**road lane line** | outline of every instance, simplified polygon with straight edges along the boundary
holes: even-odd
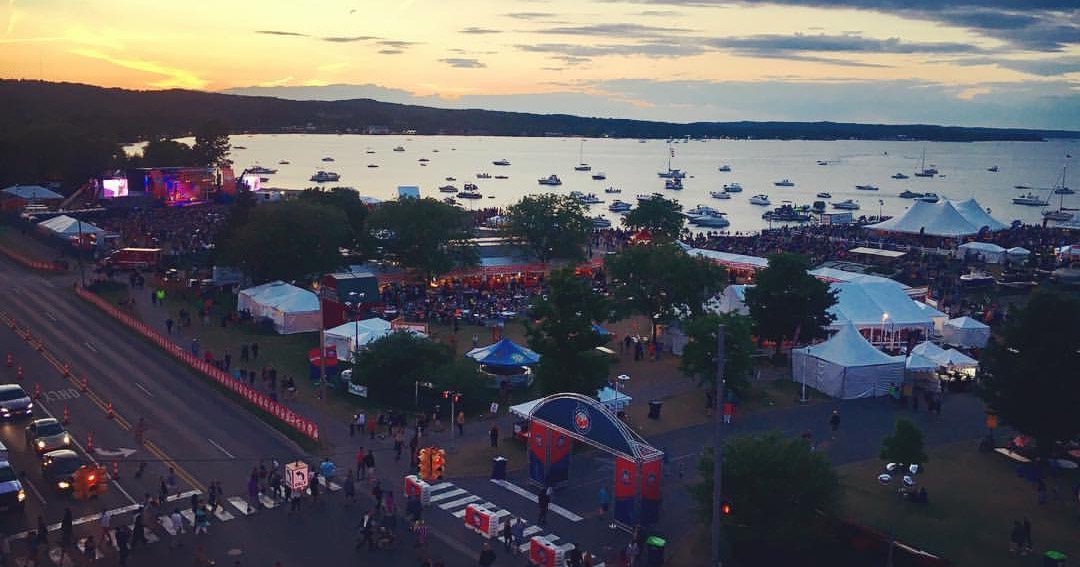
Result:
[[[492,483],[496,484],[533,502],[538,502],[538,496],[525,489],[507,481],[499,479],[490,479]],[[581,522],[584,518],[562,507],[552,503],[548,505],[551,511],[573,522]]]
[[[235,459],[236,457],[224,448],[219,444],[213,440],[207,437],[208,442],[227,456],[231,459]]]
[[[58,319],[51,311],[47,310],[44,313],[48,319],[50,319],[53,323],[58,322]]]
[[[42,503],[43,506],[47,506],[47,501],[41,493],[34,484],[30,482],[28,478],[21,479],[26,486],[29,486],[34,493],[39,499]]]
[[[148,397],[153,398],[154,396],[150,391],[140,384],[136,382],[134,385],[146,394]]]
[[[88,349],[96,354],[99,354],[99,352],[90,341],[84,341],[84,347],[85,345]]]

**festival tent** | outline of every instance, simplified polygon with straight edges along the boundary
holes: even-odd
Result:
[[[483,365],[490,366],[510,367],[531,365],[540,361],[540,355],[529,349],[521,346],[505,338],[493,344],[482,347],[475,348],[467,352],[465,356]]]
[[[22,199],[27,201],[42,200],[63,200],[64,196],[43,186],[35,185],[13,185],[2,190],[3,195]]]
[[[286,283],[279,280],[239,291],[237,307],[238,311],[249,311],[255,319],[267,318],[272,320],[275,331],[280,334],[287,334],[316,331],[321,327],[320,309],[318,297],[312,292]]]
[[[946,351],[931,342],[926,341],[914,347],[911,351],[912,354],[918,354],[942,364],[940,359]]]
[[[894,280],[885,277],[848,271],[829,267],[821,267],[816,269],[807,271],[809,274],[821,280],[829,282],[854,282],[877,281],[893,282],[905,289],[910,289],[910,287]]]
[[[689,255],[704,257],[718,264],[734,269],[744,269],[757,270],[766,268],[768,265],[768,258],[737,254],[706,249],[692,248],[687,251]]]
[[[745,301],[746,290],[753,286],[737,284],[733,284],[726,287],[722,293],[716,298],[710,301],[709,307],[713,310],[720,313],[730,313],[734,312],[741,315],[749,315],[749,311]]]
[[[354,350],[361,349],[395,331],[392,324],[388,321],[377,317],[359,321],[348,321],[324,332],[324,347],[335,347],[336,353],[339,360],[350,360]],[[419,331],[407,328],[402,329],[424,337]]]
[[[969,242],[958,246],[957,255],[962,258],[969,258],[977,255],[981,255],[984,262],[989,263],[1000,263],[1004,258],[1006,253],[1006,249],[992,243],[978,242]]]
[[[888,281],[859,281],[844,283],[834,283],[829,287],[837,292],[837,302],[827,310],[836,317],[830,328],[837,329],[850,324],[860,329],[884,330],[891,333],[904,329],[930,331],[933,327],[933,323],[928,313],[918,307],[899,283]]]
[[[916,306],[923,310],[930,318],[933,324],[935,333],[937,334],[941,334],[944,324],[949,318],[946,314],[922,301],[915,301]]]
[[[946,344],[964,347],[974,347],[981,348],[985,347],[990,337],[990,327],[970,317],[965,316],[946,321],[942,333]]]
[[[900,386],[904,379],[905,356],[890,356],[873,347],[852,324],[846,324],[829,340],[822,343],[792,350],[793,374],[794,381],[805,384],[833,397],[844,399],[853,399],[888,395],[891,388]]]
[[[937,203],[932,203],[916,200],[904,214],[866,227],[871,230],[912,234],[924,234],[929,236],[958,237],[977,234],[985,227],[992,231],[1006,229],[1006,225],[994,219],[984,212],[975,212],[983,209],[973,200],[958,202],[942,200]]]
[[[41,222],[37,226],[60,237],[67,238],[77,238],[81,235],[85,235],[95,234],[100,235],[106,232],[102,229],[89,223],[80,221],[72,217],[65,215],[61,215]]]
[[[1027,258],[1031,253],[1031,251],[1025,248],[1021,247],[1013,247],[1006,250],[1007,255],[1010,260],[1021,261]]]
[[[944,351],[938,358],[938,362],[951,369],[971,369],[980,367],[978,361],[970,357],[955,349],[949,349]]]
[[[934,371],[942,365],[936,361],[924,355],[916,353],[913,353],[907,356],[905,364],[906,370],[909,372],[930,372]]]

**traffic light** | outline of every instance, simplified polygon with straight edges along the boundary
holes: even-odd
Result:
[[[420,480],[431,480],[431,452],[429,448],[421,448],[418,453],[419,473]]]
[[[442,480],[445,472],[445,450],[438,448],[433,448],[432,452],[431,469],[431,473],[435,480]]]
[[[733,514],[734,509],[732,503],[728,500],[723,500],[720,505],[720,509],[721,515],[725,516],[729,516]]]

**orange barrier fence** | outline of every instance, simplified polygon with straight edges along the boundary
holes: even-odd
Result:
[[[5,246],[0,245],[0,253],[8,257],[18,263],[26,267],[34,270],[50,272],[62,272],[67,270],[55,262],[36,260],[28,257]]]
[[[234,378],[226,372],[200,359],[163,336],[146,324],[119,310],[92,292],[76,286],[75,291],[78,296],[94,305],[118,321],[140,334],[177,359],[240,396],[253,405],[266,412],[298,432],[315,441],[319,441],[319,431],[317,423],[304,417],[261,392]]]

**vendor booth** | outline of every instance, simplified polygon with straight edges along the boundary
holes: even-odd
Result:
[[[990,327],[970,317],[964,316],[947,321],[943,326],[942,334],[946,344],[962,347],[984,348],[988,342],[991,334]]]
[[[423,333],[407,328],[395,329],[391,322],[378,318],[372,318],[364,320],[347,322],[324,332],[325,342],[326,347],[335,347],[338,359],[344,361],[351,360],[355,351],[361,351],[370,344],[388,335],[396,330],[403,330],[420,335]]]
[[[891,389],[900,387],[904,379],[905,357],[887,355],[870,344],[852,324],[847,324],[828,340],[822,343],[792,350],[793,380],[836,398],[853,399],[888,395]]]
[[[908,337],[913,334],[920,338],[928,337],[933,331],[934,323],[929,312],[919,307],[898,283],[890,281],[855,281],[831,284],[831,289],[837,292],[837,303],[827,309],[835,318],[830,328],[839,329],[849,324],[865,334],[874,345],[900,348],[908,343]]]
[[[958,257],[967,259],[980,260],[986,263],[1001,263],[1006,255],[1006,249],[992,243],[976,242],[969,242],[959,246],[957,252]]]
[[[55,236],[66,241],[77,241],[79,238],[94,235],[100,237],[105,234],[105,230],[91,224],[66,215],[60,215],[44,221],[38,224],[39,229],[52,236]]]
[[[475,348],[467,352],[465,356],[480,364],[478,372],[490,379],[489,387],[499,387],[504,382],[515,388],[527,388],[532,383],[532,371],[530,367],[539,362],[540,358],[539,354],[508,339],[504,338],[497,342],[487,346]]]
[[[255,320],[269,319],[277,333],[284,334],[318,331],[321,323],[318,297],[313,292],[291,285],[279,280],[242,290],[238,294],[237,311],[249,313]]]

